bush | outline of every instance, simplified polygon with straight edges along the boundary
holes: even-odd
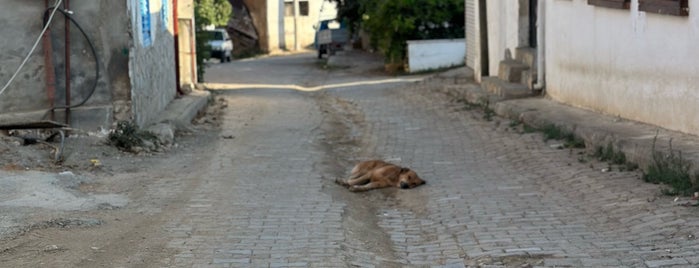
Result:
[[[459,0],[344,0],[335,0],[338,4],[338,13],[340,18],[348,21],[352,28],[362,27],[370,34],[372,45],[380,49],[383,53],[387,63],[403,63],[406,55],[406,41],[415,40],[457,38],[463,38],[465,34],[464,29],[464,1]]]
[[[126,151],[133,151],[137,147],[141,147],[145,145],[147,140],[152,143],[157,142],[158,138],[152,133],[145,131],[140,130],[136,124],[130,121],[119,121],[116,128],[109,134],[108,139],[109,144]]]

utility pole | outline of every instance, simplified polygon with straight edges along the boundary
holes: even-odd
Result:
[[[294,5],[294,50],[299,52],[300,48],[298,26],[298,19],[300,11],[299,10],[300,6],[298,0],[294,0],[293,7]]]

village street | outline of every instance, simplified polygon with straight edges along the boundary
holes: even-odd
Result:
[[[31,258],[24,254],[24,264],[64,267],[564,267],[696,267],[699,263],[699,213],[694,209],[675,205],[672,198],[661,194],[658,186],[641,182],[639,171],[607,170],[608,164],[584,156],[581,149],[558,149],[555,141],[544,142],[541,133],[525,132],[519,124],[495,117],[487,121],[482,112],[450,98],[439,90],[441,83],[453,83],[454,79],[423,76],[385,76],[376,70],[375,65],[346,68],[323,68],[313,53],[270,57],[210,65],[205,74],[216,98],[227,102],[220,128],[182,139],[206,139],[190,150],[178,149],[143,171],[122,176],[140,177],[143,184],[127,207],[97,213],[106,224],[87,230],[42,230],[42,238],[59,231],[76,241],[62,250]],[[347,174],[356,161],[381,158],[414,169],[428,184],[411,190],[385,189],[353,194],[332,181]],[[4,252],[3,262],[12,266],[23,266],[9,257],[12,252]],[[81,239],[85,246],[77,251]]]

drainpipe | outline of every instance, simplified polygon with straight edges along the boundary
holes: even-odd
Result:
[[[172,14],[173,16],[173,32],[175,60],[175,67],[176,85],[176,89],[177,95],[185,95],[181,88],[180,83],[180,63],[179,52],[180,52],[179,48],[178,17],[178,4],[177,0],[173,0],[172,8],[173,10]]]
[[[537,82],[533,85],[534,90],[543,90],[545,82],[544,81],[545,64],[544,59],[544,45],[545,47],[544,36],[545,17],[544,10],[545,10],[544,6],[545,0],[540,0],[537,5],[537,63]]]
[[[52,54],[52,44],[51,39],[50,28],[47,29],[43,36],[43,45],[45,68],[47,95],[50,110],[49,115],[49,119],[53,121],[54,119],[55,93],[56,86],[55,83],[55,77],[53,61]],[[45,0],[45,8],[48,9],[49,7],[49,0]]]
[[[68,16],[65,16],[65,88],[65,104],[66,108],[65,113],[65,121],[66,125],[70,125],[70,120],[71,112],[70,108],[71,104],[70,102],[71,96],[71,74],[70,70],[71,66],[70,56],[71,58],[70,47],[70,26],[71,22]],[[70,12],[70,0],[64,0],[64,7],[67,12]]]

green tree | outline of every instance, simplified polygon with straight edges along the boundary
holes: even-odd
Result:
[[[227,25],[231,15],[232,11],[232,7],[228,1],[229,0],[197,0],[195,3],[195,18],[198,29],[202,28],[209,25],[219,26],[223,26]]]
[[[372,45],[380,49],[384,54],[386,61],[390,63],[402,63],[405,57],[407,40],[417,40],[451,38],[463,38],[465,34],[464,29],[464,0],[334,0],[338,5],[338,17],[348,21],[356,29],[360,27],[368,32],[371,36]]]
[[[202,82],[204,78],[206,63],[203,61],[211,57],[211,47],[207,44],[210,39],[210,35],[200,32],[206,27],[212,25],[216,27],[226,26],[231,17],[232,7],[228,1],[229,0],[196,0],[194,4],[195,18],[195,27],[197,32],[196,37],[196,54],[198,81]]]

